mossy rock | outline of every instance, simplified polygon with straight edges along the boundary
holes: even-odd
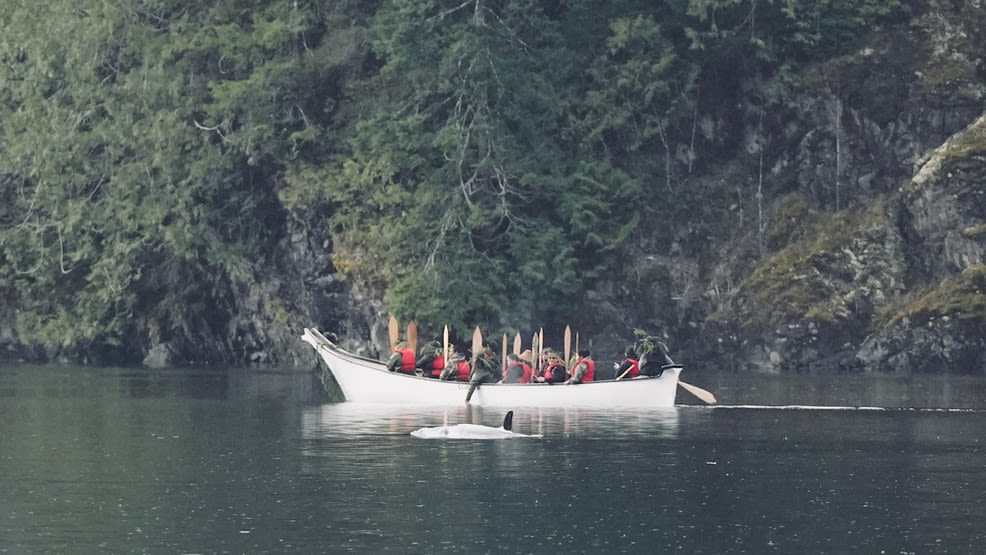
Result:
[[[935,289],[903,307],[890,317],[886,325],[893,326],[909,321],[912,326],[922,326],[933,325],[933,321],[947,317],[965,323],[982,325],[986,324],[986,264],[977,264],[965,269],[962,273],[942,281]]]
[[[889,225],[883,203],[876,203],[869,208],[831,213],[810,211],[793,201],[784,213],[797,214],[797,225],[803,229],[796,232],[780,231],[794,241],[779,251],[753,272],[744,284],[738,295],[739,306],[748,313],[742,317],[746,324],[758,327],[774,325],[784,321],[799,320],[833,323],[851,316],[843,298],[851,288],[855,273],[860,264],[857,256],[864,256],[870,245],[883,245]],[[787,226],[792,224],[779,221],[778,225]]]

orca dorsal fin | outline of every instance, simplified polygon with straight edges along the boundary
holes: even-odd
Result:
[[[504,419],[502,426],[504,430],[511,431],[512,427],[513,410],[507,412]]]

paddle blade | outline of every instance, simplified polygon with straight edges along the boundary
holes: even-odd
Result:
[[[389,320],[388,329],[389,338],[391,351],[396,350],[396,346],[398,339],[399,334],[399,330],[398,323],[396,317],[392,315]]]
[[[677,384],[707,404],[713,405],[717,403],[715,396],[711,392],[690,384],[683,382],[679,380]]]
[[[539,345],[537,333],[534,333],[532,337],[532,358],[530,362],[532,366],[536,371],[540,364],[540,345]]]
[[[443,356],[447,364],[449,354],[449,328],[445,324],[443,334]]]
[[[503,424],[503,429],[509,431],[512,429],[512,424],[513,412],[512,410],[507,412],[504,419]]]
[[[483,342],[482,334],[478,325],[474,330],[473,334],[472,343],[472,351],[473,357],[478,356],[482,350]]]
[[[514,354],[520,355],[522,348],[522,341],[520,331],[514,336],[513,350]]]
[[[564,360],[567,368],[570,362],[571,350],[571,340],[572,340],[570,327],[566,325],[564,333]]]
[[[504,372],[507,368],[508,342],[508,336],[504,332],[502,340],[502,356],[501,354],[502,368],[501,368]]]
[[[412,350],[417,354],[417,344],[418,336],[416,323],[412,321],[408,324],[407,333],[407,340]]]

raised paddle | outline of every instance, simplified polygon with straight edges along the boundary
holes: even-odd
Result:
[[[407,331],[407,341],[410,347],[416,354],[417,350],[418,335],[416,323],[412,321],[408,324]]]
[[[572,340],[570,327],[567,324],[564,333],[564,361],[567,371],[569,367],[571,351],[571,340]]]
[[[443,358],[447,367],[448,364],[449,352],[449,330],[447,325],[445,324],[443,334]]]
[[[502,348],[501,367],[501,371],[505,374],[507,367],[508,343],[508,336],[504,331],[502,339]]]
[[[472,344],[472,353],[474,358],[478,356],[483,347],[483,342],[482,333],[478,325],[473,331]]]
[[[418,353],[417,349],[418,335],[416,323],[412,321],[408,324],[406,337],[410,348],[415,357],[415,365],[417,362]],[[416,369],[415,370],[416,375],[423,375],[423,371]]]
[[[395,351],[398,339],[399,334],[399,330],[398,323],[396,317],[392,315],[390,318],[388,327],[390,346],[391,352]]]
[[[519,355],[521,354],[522,346],[522,340],[520,332],[516,332],[518,333],[514,336],[513,349],[514,354]]]
[[[536,332],[535,332],[532,337],[531,359],[533,360],[529,361],[532,367],[533,372],[532,381],[534,381],[534,379],[537,375],[540,363],[540,348],[538,340],[538,336]]]

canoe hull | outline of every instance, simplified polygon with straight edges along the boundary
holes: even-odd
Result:
[[[302,338],[316,350],[347,401],[361,403],[400,404],[447,406],[464,404],[470,384],[463,382],[443,381],[388,371],[383,362],[348,353],[324,337],[317,329],[306,329]],[[482,384],[476,390],[468,403],[478,406],[503,407],[531,406],[536,407],[670,407],[674,405],[680,366],[666,368],[661,377],[642,377],[629,380],[605,380],[576,385],[522,384]]]

